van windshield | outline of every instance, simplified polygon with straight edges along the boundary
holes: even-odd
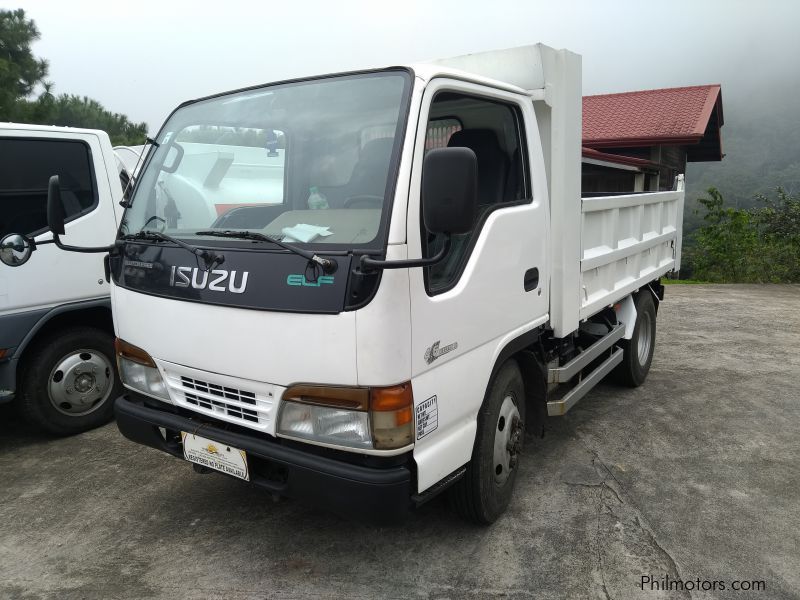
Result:
[[[390,206],[411,78],[406,71],[392,70],[278,84],[214,97],[182,106],[171,115],[159,134],[123,220],[120,233],[126,235],[150,229],[181,238],[203,239],[203,245],[228,244],[232,241],[198,234],[202,230],[248,230],[293,243],[342,247],[372,247],[382,243]]]

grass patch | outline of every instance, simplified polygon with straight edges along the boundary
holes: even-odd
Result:
[[[665,285],[687,285],[708,284],[712,282],[700,280],[690,279],[672,279],[662,278],[661,283]]]

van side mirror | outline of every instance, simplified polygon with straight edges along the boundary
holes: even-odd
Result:
[[[425,157],[423,165],[421,193],[424,224],[428,231],[439,234],[457,234],[469,232],[472,228],[477,211],[477,157],[471,149],[463,147],[451,147],[430,150]]]
[[[108,252],[114,250],[116,246],[112,245],[104,247],[79,247],[67,245],[61,242],[60,236],[65,235],[65,212],[61,197],[59,177],[56,175],[52,175],[49,180],[48,186],[47,209],[47,221],[48,227],[53,235],[52,242],[48,241],[40,242],[38,244],[53,243],[60,249],[68,251],[85,253]]]
[[[48,185],[47,210],[47,220],[48,226],[54,235],[65,235],[65,230],[64,224],[65,218],[65,213],[60,192],[60,184],[58,175],[54,175],[50,177]]]
[[[5,236],[0,241],[0,262],[8,266],[15,267],[23,265],[27,262],[35,248],[35,244],[33,240],[19,234],[12,233]]]

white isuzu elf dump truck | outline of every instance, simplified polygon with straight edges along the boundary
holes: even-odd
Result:
[[[485,524],[493,521],[508,507],[517,475],[525,431],[540,432],[546,416],[562,415],[609,373],[633,387],[644,382],[653,357],[661,276],[679,268],[683,190],[581,199],[581,63],[578,54],[537,45],[422,64],[298,79],[225,93],[184,103],[169,116],[150,150],[112,247],[94,249],[108,254],[118,367],[126,390],[115,404],[118,427],[127,438],[192,462],[198,472],[216,470],[257,485],[276,495],[298,498],[358,519],[394,520],[446,489],[460,515]],[[51,181],[50,226],[64,248],[59,182]]]

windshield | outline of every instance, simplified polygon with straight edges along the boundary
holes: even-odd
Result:
[[[332,249],[374,246],[383,242],[405,116],[410,76],[404,71],[386,71],[280,84],[213,97],[177,109],[161,130],[121,226],[121,235],[130,234],[152,229],[179,238],[203,239],[203,244],[231,244],[231,240],[197,234],[212,229],[255,232],[290,243],[331,245]]]

